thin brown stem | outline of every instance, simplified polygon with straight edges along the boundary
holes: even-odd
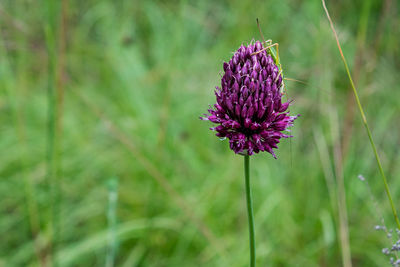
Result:
[[[265,47],[262,49],[251,54],[251,56],[252,56],[267,50],[268,49],[274,46],[278,46],[278,43],[275,43],[270,45],[266,47]]]

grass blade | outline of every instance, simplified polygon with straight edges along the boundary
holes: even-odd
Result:
[[[383,170],[381,163],[370,129],[368,125],[367,120],[360,101],[357,90],[355,86],[346,60],[343,53],[337,34],[325,3],[325,0],[321,0],[324,9],[327,17],[330,23],[330,26],[335,37],[338,48],[347,73],[357,104],[360,113],[362,118],[363,123],[367,132],[371,146],[377,162],[378,166],[385,188],[386,193],[390,203],[393,215],[397,225],[397,228],[400,229],[400,222],[398,218],[397,212],[395,208],[389,188],[386,177]]]
[[[115,262],[115,257],[117,249],[117,243],[116,232],[117,220],[116,213],[118,197],[118,178],[113,178],[109,180],[108,187],[109,194],[108,195],[108,208],[107,212],[108,228],[108,245],[106,259],[106,267],[110,267],[114,266]]]

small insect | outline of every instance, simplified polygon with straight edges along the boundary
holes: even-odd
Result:
[[[251,54],[253,55],[266,51],[272,58],[279,70],[279,72],[276,78],[277,80],[281,75],[282,79],[282,84],[280,89],[281,93],[285,95],[286,99],[287,102],[289,97],[288,95],[284,81],[285,80],[287,80],[298,81],[294,79],[286,79],[284,76],[282,66],[280,62],[279,53],[279,44],[277,43],[273,43],[271,39],[265,40],[264,36],[261,30],[260,24],[258,18],[256,19],[259,32],[259,33],[263,41],[262,43],[264,48]],[[292,146],[291,137],[289,140],[290,160],[291,167],[293,165],[292,156]],[[290,108],[289,106],[288,111],[290,114]]]
[[[309,86],[309,84],[308,83],[298,79],[284,77],[283,72],[282,66],[280,62],[279,51],[279,43],[273,43],[271,39],[267,40],[265,40],[265,39],[261,30],[261,29],[258,18],[256,19],[259,32],[259,33],[263,41],[263,49],[260,50],[253,53],[252,55],[254,55],[263,52],[261,51],[266,51],[272,58],[279,69],[279,73],[282,77],[282,83],[281,92],[286,95],[286,98],[288,98],[286,87],[284,83],[285,80],[294,82]],[[326,90],[320,88],[315,86],[312,86],[323,92],[328,93]]]
[[[277,79],[281,74],[282,78],[281,93],[285,95],[286,101],[288,101],[289,97],[285,84],[285,81],[290,81],[298,83],[309,86],[311,85],[306,82],[298,79],[288,78],[284,77],[283,70],[282,66],[280,62],[279,51],[279,44],[277,43],[273,43],[272,40],[265,40],[264,36],[261,30],[260,24],[258,18],[256,19],[259,32],[259,33],[263,41],[262,44],[263,44],[263,48],[261,50],[257,51],[252,54],[253,55],[266,51],[272,58],[274,62],[277,66],[279,70],[279,74],[277,75]],[[291,165],[293,165],[292,158],[292,139],[289,139],[290,159]],[[329,95],[329,92],[324,89],[315,86],[311,86],[315,88],[316,88],[321,92],[328,93]],[[290,107],[289,105],[288,112],[290,112]]]
[[[260,50],[253,53],[252,55],[254,55],[262,52],[266,50],[267,54],[271,55],[272,59],[279,69],[279,74],[278,72],[277,78],[277,80],[279,76],[282,76],[282,83],[281,92],[286,95],[286,99],[288,96],[286,90],[286,88],[284,82],[285,79],[283,73],[282,65],[280,64],[279,51],[279,44],[277,43],[273,43],[271,39],[267,40],[265,40],[263,33],[262,33],[258,18],[256,19],[257,23],[257,26],[261,37],[263,41],[262,43],[264,48]]]

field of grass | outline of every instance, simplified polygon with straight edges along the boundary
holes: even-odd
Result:
[[[342,266],[346,253],[350,252],[352,266],[390,266],[389,257],[380,251],[392,244],[384,232],[374,230],[383,217],[388,228],[396,228],[375,159],[364,128],[331,30],[320,1],[281,0],[259,1],[161,1],[61,0],[57,1],[1,0],[0,8],[0,266],[249,266],[248,230],[243,173],[243,158],[230,150],[227,141],[221,141],[208,129],[212,124],[198,119],[215,100],[214,87],[219,84],[223,61],[228,61],[239,46],[259,37],[255,20],[259,17],[265,37],[279,43],[280,58],[286,77],[304,82],[286,81],[289,98],[294,100],[291,112],[302,116],[295,121],[292,140],[283,140],[277,151],[277,161],[268,152],[251,156],[251,176],[255,214],[257,258],[258,266]],[[400,4],[394,0],[328,1],[326,1],[337,30],[373,134],[396,206],[400,208],[400,122],[400,15]],[[357,178],[361,173],[367,182]]]

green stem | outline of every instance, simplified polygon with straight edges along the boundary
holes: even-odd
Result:
[[[397,228],[400,229],[400,222],[398,218],[397,212],[395,208],[394,204],[389,188],[385,174],[383,168],[381,164],[379,155],[378,155],[376,147],[373,139],[372,134],[368,125],[367,120],[360,102],[358,94],[354,84],[347,64],[345,60],[344,62],[345,68],[352,87],[353,91],[362,119],[364,125],[367,132],[374,155],[383,181],[386,193],[390,203],[393,215],[397,225]]]
[[[250,184],[249,165],[249,155],[244,155],[245,180],[246,194],[247,206],[249,225],[249,231],[250,253],[250,265],[251,267],[255,267],[255,260],[256,256],[255,249],[255,236],[254,219],[253,210],[252,197]]]

